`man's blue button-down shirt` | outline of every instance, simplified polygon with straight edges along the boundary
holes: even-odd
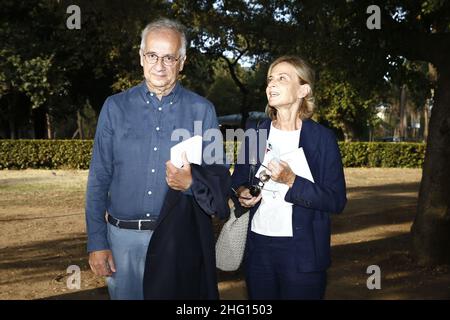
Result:
[[[218,128],[217,118],[213,105],[206,99],[184,88],[178,82],[171,93],[160,100],[148,88],[144,81],[139,85],[107,98],[102,108],[98,121],[89,173],[86,198],[86,214],[88,238],[88,251],[109,249],[105,219],[106,211],[116,218],[127,220],[144,219],[159,215],[168,187],[166,182],[165,164],[170,158],[170,148],[180,141],[170,141],[173,130],[179,128],[187,129],[192,137],[194,133],[194,121],[201,121],[203,131],[212,128]]]

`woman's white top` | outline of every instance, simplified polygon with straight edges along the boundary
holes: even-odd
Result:
[[[262,198],[261,203],[258,209],[255,213],[251,223],[251,230],[256,233],[268,236],[288,237],[293,235],[292,226],[292,203],[289,203],[284,200],[286,194],[289,189],[288,185],[269,180],[265,184],[262,190]],[[272,124],[267,142],[266,152],[263,163],[267,163],[274,159],[280,159],[280,156],[298,149],[300,134],[300,130],[290,131],[283,131],[276,128]]]

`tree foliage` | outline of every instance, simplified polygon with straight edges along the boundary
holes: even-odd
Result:
[[[450,135],[450,71],[447,64],[450,53],[450,2],[442,0],[379,1],[367,0],[303,0],[180,0],[78,1],[81,11],[81,30],[69,30],[66,25],[68,1],[40,0],[19,1],[3,0],[0,5],[0,129],[8,128],[11,137],[31,119],[35,126],[46,119],[62,120],[74,117],[89,104],[98,113],[105,98],[143,80],[138,54],[141,31],[147,22],[161,16],[176,18],[188,27],[190,38],[189,57],[181,79],[185,85],[214,101],[221,113],[242,112],[244,121],[250,110],[265,109],[264,89],[267,66],[275,57],[286,54],[300,55],[310,62],[316,71],[316,96],[319,107],[319,120],[326,122],[349,139],[361,139],[373,122],[374,107],[377,102],[394,99],[400,88],[406,85],[412,101],[419,109],[426,98],[434,98],[417,218],[414,224],[415,248],[422,261],[450,261],[448,246],[450,234],[448,189],[450,185],[449,153]],[[381,29],[369,30],[366,24],[369,5],[378,5],[381,10]],[[436,76],[430,79],[427,74],[431,64],[436,69]]]

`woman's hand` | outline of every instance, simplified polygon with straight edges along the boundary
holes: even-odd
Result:
[[[282,160],[271,160],[268,165],[268,169],[270,170],[271,174],[271,179],[276,182],[285,184],[289,186],[289,188],[291,188],[295,180],[296,175],[295,174],[290,167],[287,162],[286,162]]]
[[[257,197],[254,197],[250,194],[249,189],[243,186],[242,186],[237,189],[236,194],[240,203],[242,207],[250,208],[254,206],[255,204],[259,202],[262,197],[262,196],[261,192]]]

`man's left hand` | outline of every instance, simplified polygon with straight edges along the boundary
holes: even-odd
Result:
[[[170,160],[166,162],[166,181],[170,188],[176,190],[185,191],[191,186],[192,182],[191,166],[188,160],[185,151],[182,155],[182,160],[183,166],[180,168],[175,167]]]
[[[271,179],[279,183],[282,183],[288,185],[290,189],[291,188],[295,180],[296,175],[295,174],[290,167],[288,163],[282,160],[278,160],[278,161],[273,160],[269,162],[268,167],[271,173]]]

